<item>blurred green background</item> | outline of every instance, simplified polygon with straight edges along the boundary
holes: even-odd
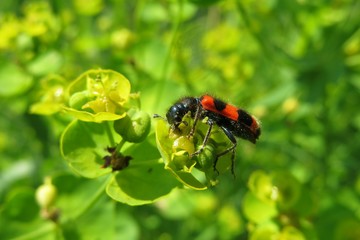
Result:
[[[80,0],[26,1],[15,0],[0,2],[0,147],[0,239],[43,239],[284,239],[360,239],[360,112],[360,2],[355,0],[299,0],[295,1],[255,0],[168,0],[150,1]],[[125,75],[132,83],[132,92],[141,92],[142,109],[150,114],[165,114],[167,109],[175,100],[184,95],[197,96],[207,92],[246,109],[262,121],[262,134],[257,146],[239,139],[236,163],[236,180],[229,173],[221,176],[216,187],[203,191],[177,189],[154,204],[132,207],[114,201],[104,194],[80,216],[70,217],[73,211],[88,204],[102,180],[90,180],[76,176],[68,167],[59,152],[59,137],[67,122],[57,115],[47,117],[29,114],[30,106],[44,96],[56,98],[56,91],[44,82],[50,78],[69,83],[87,69],[114,69]],[[40,209],[35,200],[35,191],[46,176],[51,176],[59,192],[55,204],[60,210],[60,225],[41,219]]]

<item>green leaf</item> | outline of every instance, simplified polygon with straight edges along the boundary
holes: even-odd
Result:
[[[3,63],[3,64],[0,68],[0,96],[6,97],[10,97],[16,95],[24,93],[26,91],[32,86],[33,82],[33,78],[22,69],[16,65],[11,63]]]
[[[103,157],[106,155],[105,148],[110,145],[106,132],[105,125],[107,123],[101,124],[73,120],[64,131],[61,137],[60,144],[60,149],[63,156],[71,168],[84,177],[95,178],[108,173],[112,170],[106,169],[101,168],[104,162]]]
[[[164,120],[160,119],[158,119],[156,127],[156,140],[157,146],[162,157],[164,161],[171,158],[171,153],[167,150],[172,148],[172,144],[168,136],[168,128],[167,124]]]
[[[195,190],[203,190],[207,189],[207,186],[199,181],[197,178],[196,179],[192,173],[183,171],[175,170],[172,168],[168,167],[164,168],[168,170],[173,174],[174,174],[177,179],[183,184],[186,186]]]
[[[148,204],[169,193],[172,189],[178,185],[169,172],[164,170],[163,164],[158,161],[154,165],[154,161],[150,161],[146,164],[142,163],[137,165],[135,161],[132,161],[129,167],[117,173],[116,174],[107,186],[106,191],[109,196],[118,201],[131,205],[139,205]]]
[[[168,171],[164,169],[164,165],[159,159],[159,154],[157,148],[153,144],[155,141],[155,134],[150,134],[147,138],[147,140],[137,144],[133,144],[124,151],[124,155],[133,157],[128,167],[116,173],[116,174],[108,185],[106,190],[109,196],[118,201],[133,205],[139,205],[151,203],[158,199],[158,198],[167,194],[174,188],[181,186]]]

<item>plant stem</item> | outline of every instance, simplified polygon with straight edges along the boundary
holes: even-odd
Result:
[[[115,146],[115,141],[112,131],[111,132],[110,122],[107,122],[107,121],[103,123],[103,125],[104,127],[109,140],[110,144],[111,147]]]
[[[126,141],[123,139],[121,139],[120,143],[116,146],[116,150],[114,151],[119,152],[120,152],[121,148],[122,148]]]
[[[74,221],[80,217],[84,214],[89,210],[91,209],[94,204],[98,201],[103,194],[104,191],[108,183],[112,177],[114,175],[110,175],[104,182],[101,186],[97,191],[90,201],[79,211],[71,218],[68,220]]]

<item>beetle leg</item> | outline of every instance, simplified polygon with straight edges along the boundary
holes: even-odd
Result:
[[[194,122],[191,130],[189,134],[188,133],[188,138],[192,137],[194,135],[195,131],[196,125],[202,113],[202,108],[200,103],[197,104],[197,108],[194,118]]]
[[[191,158],[192,157],[201,153],[206,145],[209,139],[213,125],[214,123],[212,121],[208,121],[209,127],[203,141],[202,146],[198,150],[191,154]]]
[[[225,127],[221,127],[221,128],[225,134],[229,139],[232,143],[233,145],[217,155],[216,159],[215,159],[213,167],[214,167],[214,172],[215,170],[218,174],[219,173],[217,169],[216,170],[216,165],[219,158],[220,157],[230,152],[232,152],[231,161],[231,171],[233,176],[235,177],[234,166],[235,168],[235,149],[237,145],[237,143],[236,139],[232,133],[226,128]]]

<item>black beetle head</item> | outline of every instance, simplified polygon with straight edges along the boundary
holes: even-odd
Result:
[[[195,98],[191,97],[187,97],[182,99],[177,102],[172,106],[171,106],[166,115],[167,120],[168,122],[171,126],[173,130],[179,130],[178,127],[181,123],[184,123],[182,119],[189,112],[191,112],[192,117],[194,116],[197,108],[198,102],[199,101]]]

